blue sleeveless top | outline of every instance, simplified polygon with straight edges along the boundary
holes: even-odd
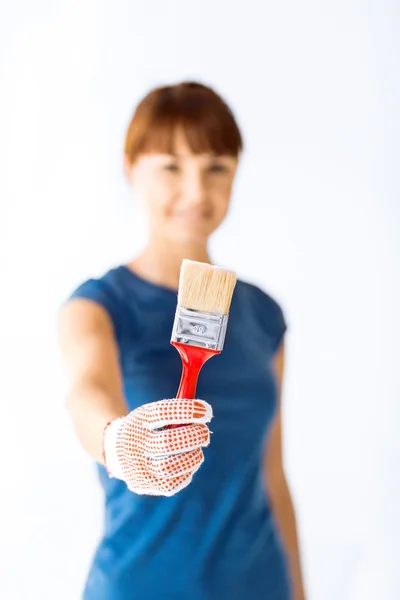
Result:
[[[82,600],[290,600],[290,585],[286,558],[271,511],[262,474],[262,458],[266,435],[276,410],[277,392],[270,362],[283,337],[286,326],[281,308],[271,297],[252,285],[238,280],[233,297],[223,353],[206,362],[200,374],[196,396],[212,404],[214,416],[210,426],[212,433],[210,446],[204,449],[205,461],[189,486],[173,497],[139,496],[128,490],[124,482],[109,478],[102,465],[96,465],[105,497],[105,517],[102,537],[95,553]],[[119,350],[126,402],[130,411],[143,404],[176,395],[181,375],[181,359],[170,341],[177,300],[175,291],[151,283],[137,276],[125,265],[110,270],[98,279],[90,279],[78,287],[70,297],[90,299],[106,308],[112,321]]]

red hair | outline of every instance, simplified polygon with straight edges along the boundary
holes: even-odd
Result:
[[[183,82],[179,84],[155,88],[146,95],[138,105],[131,120],[127,131],[124,150],[127,161],[132,164],[141,153],[156,152],[173,154],[176,129],[182,129],[190,149],[195,153],[201,153],[210,152],[216,155],[229,155],[238,157],[243,148],[242,134],[230,109],[221,97],[211,88],[197,82]]]

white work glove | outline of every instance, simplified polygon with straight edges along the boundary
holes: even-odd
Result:
[[[208,446],[210,439],[210,431],[205,424],[212,419],[212,407],[206,402],[201,400],[169,399],[146,404],[130,412],[127,416],[116,419],[106,426],[104,433],[103,444],[105,466],[110,476],[125,481],[129,489],[138,494],[165,496],[171,496],[184,488],[191,482],[193,475],[200,467],[204,459],[202,447]],[[179,427],[168,429],[162,429],[170,425],[184,425]]]

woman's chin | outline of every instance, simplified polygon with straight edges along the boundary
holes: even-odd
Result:
[[[213,232],[215,228],[209,223],[193,224],[195,223],[183,223],[178,226],[170,229],[170,235],[171,241],[174,240],[177,242],[192,243],[206,243],[209,237]]]

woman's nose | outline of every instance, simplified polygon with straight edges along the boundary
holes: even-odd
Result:
[[[197,205],[201,204],[205,201],[206,197],[206,184],[205,177],[200,174],[192,174],[185,179],[183,187],[183,195],[187,203],[190,203],[190,205]]]

